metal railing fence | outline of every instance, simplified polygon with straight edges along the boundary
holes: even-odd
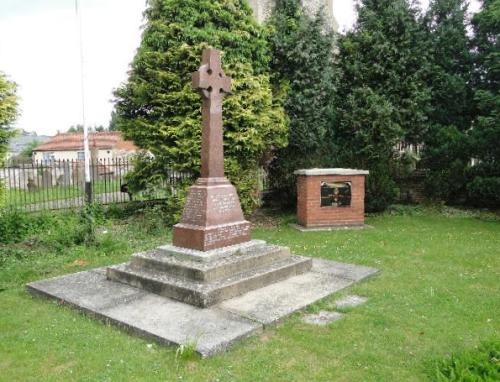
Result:
[[[0,168],[0,181],[5,189],[4,202],[5,207],[31,211],[49,210],[80,207],[84,205],[86,200],[84,182],[84,162],[79,160],[50,160],[46,161],[10,162],[6,167]],[[166,198],[169,191],[181,182],[192,178],[191,173],[173,171],[169,171],[169,177],[163,184],[152,190],[135,194],[129,193],[126,176],[133,168],[133,164],[126,159],[105,158],[92,162],[91,167],[91,188],[93,201],[105,204],[144,200],[156,200]]]

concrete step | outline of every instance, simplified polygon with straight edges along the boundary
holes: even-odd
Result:
[[[262,240],[256,240],[254,239],[247,242],[221,248],[214,249],[206,251],[202,251],[193,249],[180,247],[169,244],[164,245],[157,248],[157,251],[162,252],[168,255],[176,257],[180,259],[189,260],[200,262],[210,262],[235,255],[239,253],[242,253],[261,248],[267,246],[266,242]]]
[[[264,267],[277,261],[287,258],[291,256],[289,248],[273,245],[264,245],[266,246],[252,247],[247,250],[236,253],[229,257],[222,258],[209,262],[201,262],[170,255],[160,250],[156,250],[132,255],[131,266],[137,269],[146,269],[166,273],[177,278],[195,281],[210,282],[225,278],[260,267]]]
[[[175,277],[167,273],[144,268],[138,268],[128,263],[110,267],[106,270],[108,279],[140,288],[159,295],[172,298],[186,303],[204,308],[211,306],[225,300],[288,278],[309,271],[312,266],[312,259],[300,256],[293,255],[268,265],[237,274],[234,276],[210,282],[193,281]]]

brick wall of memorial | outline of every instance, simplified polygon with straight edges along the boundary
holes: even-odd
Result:
[[[343,225],[360,225],[364,224],[365,175],[354,175],[342,176],[338,175],[314,176],[309,176],[299,175],[297,183],[298,198],[297,203],[297,215],[299,224],[307,227],[320,226]],[[321,206],[321,183],[351,183],[351,189],[350,206]]]

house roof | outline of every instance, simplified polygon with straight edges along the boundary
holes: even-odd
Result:
[[[94,149],[104,150],[109,149],[114,149],[126,151],[136,151],[137,148],[133,142],[124,140],[120,132],[96,132],[92,133],[89,133],[89,145],[91,150]],[[34,152],[55,151],[80,151],[84,149],[83,140],[83,133],[63,133],[53,137],[33,150]]]

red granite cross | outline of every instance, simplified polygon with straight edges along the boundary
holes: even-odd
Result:
[[[192,73],[192,88],[201,92],[203,98],[202,113],[202,139],[201,162],[201,178],[224,178],[223,145],[223,135],[222,104],[223,96],[231,90],[231,79],[224,74],[221,65],[220,51],[213,49],[204,49],[202,57],[202,65],[197,72]]]

